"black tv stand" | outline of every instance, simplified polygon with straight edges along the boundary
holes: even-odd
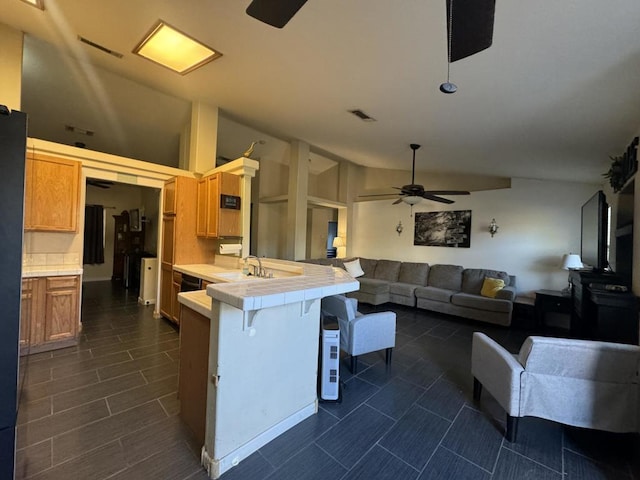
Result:
[[[571,294],[571,335],[580,338],[638,345],[638,301],[631,291],[630,285],[617,275],[611,272],[599,273],[591,271],[572,271],[569,276],[572,285]],[[627,288],[627,292],[611,291],[606,289],[605,285],[620,285]]]

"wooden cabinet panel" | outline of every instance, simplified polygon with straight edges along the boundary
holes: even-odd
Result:
[[[208,238],[231,237],[238,237],[242,235],[241,226],[241,210],[221,208],[220,201],[221,195],[240,196],[240,178],[232,174],[222,172],[202,178],[199,183],[198,200],[198,218],[197,235]]]
[[[44,277],[23,279],[21,323],[21,336],[20,340],[21,354],[33,353],[66,347],[75,344],[77,340],[79,321],[79,296],[80,286],[79,275]]]
[[[31,343],[31,336],[35,310],[33,290],[33,280],[29,278],[22,279],[21,307],[20,322],[20,338],[19,343],[21,351]]]
[[[207,204],[206,208],[207,214],[207,223],[206,236],[209,237],[215,238],[219,236],[218,225],[219,216],[218,215],[220,202],[219,198],[220,192],[219,184],[221,176],[220,174],[215,174],[207,178]]]
[[[46,319],[44,341],[47,342],[74,337],[76,332],[75,312],[77,308],[78,295],[76,290],[71,290],[49,291],[46,293],[45,310]]]
[[[171,214],[175,215],[177,210],[176,206],[177,194],[177,178],[174,178],[165,182],[163,193],[163,214]]]
[[[175,238],[175,234],[176,218],[172,216],[164,216],[163,219],[162,242],[162,251],[161,260],[162,262],[170,265],[174,264]]]
[[[172,319],[172,298],[173,292],[172,287],[173,283],[172,272],[172,265],[163,263],[161,265],[161,279],[160,312],[166,319]]]
[[[196,208],[197,212],[196,229],[196,235],[200,237],[206,237],[207,233],[207,214],[208,216],[207,207],[208,183],[206,178],[205,178],[198,181],[197,190],[197,204]]]
[[[171,298],[172,306],[171,316],[171,320],[178,325],[180,325],[180,304],[178,299],[178,295],[181,291],[181,287],[182,275],[178,272],[173,272],[172,294]]]
[[[220,237],[229,236],[242,236],[241,217],[241,210],[225,208],[220,208],[220,194],[240,197],[240,177],[226,173],[222,173],[220,179],[220,183],[219,194],[217,195],[218,209],[218,234]]]
[[[210,327],[210,319],[188,308],[183,306],[181,310],[182,324],[180,330],[180,362],[179,381],[180,415],[187,426],[192,430],[199,445],[204,444],[205,439],[208,372]]]
[[[25,230],[32,231],[48,231],[77,232],[79,200],[81,163],[75,161],[40,155],[28,154],[26,162],[25,220]]]

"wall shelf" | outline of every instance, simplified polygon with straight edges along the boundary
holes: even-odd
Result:
[[[307,202],[309,206],[323,207],[328,208],[345,208],[347,207],[346,203],[314,196],[307,196]],[[260,198],[259,203],[284,203],[288,202],[288,195],[284,194],[285,195],[280,195]]]

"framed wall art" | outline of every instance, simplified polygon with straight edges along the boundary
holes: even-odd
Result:
[[[436,246],[466,248],[470,248],[471,226],[471,210],[463,210],[459,211],[425,212],[415,213],[414,245],[425,246]]]

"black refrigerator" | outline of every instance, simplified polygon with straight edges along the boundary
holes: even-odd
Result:
[[[14,479],[15,461],[15,441],[17,410],[21,292],[21,279],[23,232],[23,220],[27,126],[27,117],[24,112],[12,111],[0,104],[0,267],[1,271],[0,280],[0,479]]]

